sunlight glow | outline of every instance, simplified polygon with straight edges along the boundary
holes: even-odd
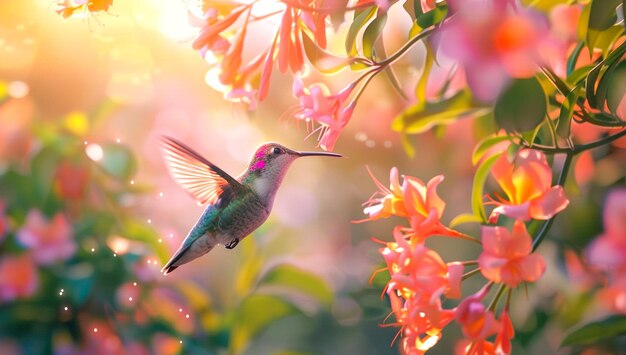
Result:
[[[102,160],[104,156],[104,152],[101,146],[97,144],[88,144],[86,148],[86,153],[88,157],[92,160],[97,162],[98,161]]]

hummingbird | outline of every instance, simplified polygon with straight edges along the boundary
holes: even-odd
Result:
[[[161,271],[166,275],[181,266],[211,251],[216,245],[221,244],[227,249],[234,249],[239,242],[263,224],[270,214],[277,191],[290,165],[298,158],[309,156],[320,156],[341,157],[340,154],[325,152],[301,152],[292,150],[277,143],[267,143],[258,147],[245,171],[236,179],[177,139],[167,137],[160,137],[168,168],[175,181],[196,199],[201,204],[206,204],[206,208],[189,232],[179,248]]]

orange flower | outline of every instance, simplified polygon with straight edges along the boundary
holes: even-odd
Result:
[[[27,253],[19,256],[5,256],[0,259],[0,302],[9,302],[21,297],[28,297],[34,294],[38,287],[39,281],[36,267],[31,258]]]
[[[34,260],[41,265],[48,265],[61,260],[65,260],[71,257],[76,250],[76,244],[72,237],[71,227],[64,215],[57,213],[49,223],[39,210],[31,210],[28,214],[24,225],[17,233],[17,238],[20,243],[30,249]]]
[[[546,265],[544,259],[540,254],[532,253],[532,241],[523,222],[519,220],[516,220],[511,234],[505,227],[493,226],[482,226],[482,242],[484,250],[480,255],[478,259],[481,272],[485,278],[497,283],[503,282],[510,287],[516,287],[520,282],[525,281],[532,282],[538,280],[545,273]]]
[[[552,171],[546,160],[545,156],[542,152],[530,149],[519,150],[514,164],[508,161],[506,153],[497,160],[492,169],[492,174],[507,196],[509,201],[494,202],[498,205],[491,213],[490,222],[495,224],[500,214],[525,221],[531,219],[545,220],[551,218],[566,208],[569,203],[561,186],[552,186]]]

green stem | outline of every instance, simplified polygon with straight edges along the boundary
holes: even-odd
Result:
[[[463,281],[472,276],[478,273],[480,273],[480,269],[478,268],[477,268],[462,275],[462,281]]]
[[[432,34],[438,27],[434,27],[423,31],[415,36],[411,38],[398,50],[393,54],[382,61],[373,64],[381,67],[384,67],[392,64],[396,61],[400,59],[411,47],[419,41],[428,36]]]
[[[545,152],[554,154],[563,153],[575,155],[587,150],[593,149],[607,144],[620,138],[626,136],[626,129],[625,129],[617,133],[587,144],[576,145],[572,148],[563,148],[544,146],[545,145],[532,144],[521,142],[527,148],[533,149]]]
[[[489,311],[494,311],[496,307],[506,288],[506,286],[505,284],[501,284],[498,289],[496,294],[494,298],[489,305],[488,308]]]

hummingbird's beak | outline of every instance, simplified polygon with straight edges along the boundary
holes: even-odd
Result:
[[[296,153],[299,157],[312,156],[323,156],[338,157],[342,157],[342,155],[336,153],[324,152],[296,152]]]

